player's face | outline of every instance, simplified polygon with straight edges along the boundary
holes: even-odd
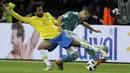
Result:
[[[15,47],[19,45],[19,42],[22,40],[18,37],[17,36],[17,30],[15,29],[12,30],[11,42],[13,45],[13,47]]]
[[[36,14],[38,17],[43,17],[43,12],[42,7],[37,7]]]
[[[87,11],[83,11],[82,16],[82,20],[86,20],[91,16],[89,12]]]

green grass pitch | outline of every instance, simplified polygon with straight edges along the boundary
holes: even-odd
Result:
[[[46,66],[44,62],[40,61],[25,61],[21,60],[23,61],[17,60],[0,60],[0,73],[130,73],[130,64],[116,64],[106,63],[102,64],[99,66],[98,66],[96,71],[87,71],[86,67],[85,69],[85,64],[87,63],[83,62],[73,62],[65,63],[64,66],[64,70],[61,71],[57,69],[57,67],[55,63],[53,61],[52,64],[54,65],[54,69],[50,71],[43,71],[43,70]]]

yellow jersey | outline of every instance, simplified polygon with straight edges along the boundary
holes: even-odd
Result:
[[[12,16],[19,20],[29,24],[37,31],[39,32],[42,37],[42,39],[52,39],[59,35],[61,32],[59,32],[59,31],[55,25],[57,22],[51,15],[51,14],[47,12],[48,13],[44,13],[43,17],[40,18],[36,16],[28,17],[24,17],[18,14],[11,9],[10,8],[10,12]]]

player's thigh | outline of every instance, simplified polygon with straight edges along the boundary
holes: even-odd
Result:
[[[83,38],[83,37],[78,35],[75,33],[71,31],[68,31],[69,34],[68,35],[70,36],[76,41],[82,42],[89,43],[88,41]]]
[[[64,30],[65,33],[72,38],[77,41],[80,41],[88,43],[82,36],[80,36],[73,32],[68,30]]]
[[[52,47],[52,46],[49,40],[43,40],[40,45],[39,44],[38,50],[45,49],[46,50]]]
[[[62,35],[63,36],[58,39],[62,38],[61,39],[61,40],[57,42],[61,47],[67,48],[71,46],[78,47],[80,47],[81,43],[80,45],[80,42],[73,39],[69,36],[67,36],[64,34]]]
[[[54,51],[52,50],[55,50],[58,45],[57,43],[52,43],[50,48],[46,50],[48,50],[48,52]]]
[[[71,41],[70,46],[79,47],[81,46],[81,43],[80,42],[75,40],[76,39],[72,39],[72,43]]]

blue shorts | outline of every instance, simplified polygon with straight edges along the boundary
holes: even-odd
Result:
[[[57,45],[61,45],[60,46],[65,48],[69,47],[72,41],[72,38],[68,36],[67,36],[65,32],[62,32],[61,34],[56,37],[52,39],[49,39],[50,43],[51,43],[53,48],[57,46]]]

